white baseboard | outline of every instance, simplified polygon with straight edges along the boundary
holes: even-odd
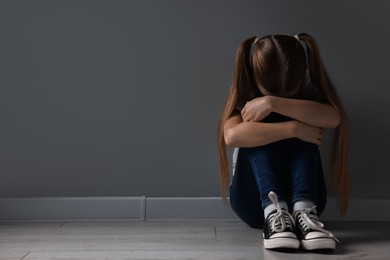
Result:
[[[146,218],[149,219],[237,219],[237,217],[230,207],[228,203],[224,203],[221,198],[216,197],[200,198],[174,198],[146,198]]]
[[[49,198],[8,198],[0,199],[0,220],[49,220],[88,219],[116,219],[120,218],[127,219],[143,219],[142,211],[143,201],[142,197],[51,197]]]
[[[0,199],[0,220],[69,220],[92,219],[96,220],[103,219],[124,219],[141,220],[164,219],[238,219],[227,203],[225,205],[219,197],[180,197],[164,198],[139,196],[141,197],[71,197],[59,198],[55,197],[51,198],[6,198]],[[390,199],[351,199],[349,208],[347,213],[343,220],[350,221],[390,221]],[[320,220],[329,221],[339,220],[338,214],[336,210],[336,204],[333,199],[329,199],[326,209]]]

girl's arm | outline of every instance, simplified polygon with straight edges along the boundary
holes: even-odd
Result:
[[[275,123],[249,122],[244,122],[240,114],[236,113],[225,122],[224,129],[224,134],[225,142],[228,146],[237,147],[255,147],[264,145],[288,138],[296,138],[319,145],[322,140],[322,128],[305,124],[295,120],[285,122]]]
[[[334,128],[338,126],[340,122],[340,114],[333,106],[312,101],[284,98],[272,96],[266,96],[254,99],[246,104],[241,113],[245,121],[259,121],[272,112],[278,113],[294,119],[309,125],[327,128]]]

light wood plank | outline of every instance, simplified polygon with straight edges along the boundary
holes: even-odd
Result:
[[[21,250],[18,252],[6,250],[0,250],[0,260],[19,260],[21,259],[29,253],[29,251],[24,250]]]
[[[201,260],[210,259],[216,260],[223,259],[241,259],[245,260],[258,259],[258,253],[252,253],[236,251],[237,252],[227,251],[222,252],[218,251],[187,251],[183,250],[171,251],[154,251],[146,250],[148,251],[137,250],[135,251],[87,251],[79,252],[75,251],[59,252],[34,252],[29,255],[23,260],[43,260],[50,259],[73,260],[118,260],[153,259],[166,260],[189,259],[197,259]]]
[[[180,220],[176,221],[82,221],[60,222],[0,222],[0,260],[11,260],[58,259],[65,260],[70,259],[87,260],[92,259],[96,260],[105,259],[109,260],[134,259],[258,259],[287,259],[291,260],[300,259],[387,259],[390,254],[390,222],[346,222],[342,223],[336,222],[326,223],[327,227],[342,241],[334,253],[328,254],[321,254],[301,251],[287,252],[278,252],[266,250],[262,247],[261,230],[250,228],[241,222],[233,221],[204,220],[200,221]]]

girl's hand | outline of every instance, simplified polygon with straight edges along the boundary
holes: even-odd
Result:
[[[269,96],[266,96],[262,97],[256,98],[246,103],[244,107],[241,112],[241,116],[242,116],[244,122],[248,122],[252,121],[253,122],[260,121],[270,114],[272,112],[271,109],[271,104],[270,100],[271,100]]]
[[[323,135],[323,130],[321,127],[317,127],[313,126],[297,121],[295,121],[295,125],[294,132],[295,137],[304,141],[319,145],[322,143]]]

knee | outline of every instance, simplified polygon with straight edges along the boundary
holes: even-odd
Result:
[[[282,141],[278,141],[276,142],[270,143],[265,145],[254,147],[244,148],[246,153],[247,154],[249,158],[254,156],[265,155],[272,155],[277,153],[280,151],[281,147],[280,144],[281,146]]]
[[[293,138],[289,139],[286,139],[285,141],[286,145],[292,147],[293,149],[297,149],[301,150],[308,151],[312,152],[319,151],[318,146],[317,144],[312,143],[301,140],[297,138]]]

